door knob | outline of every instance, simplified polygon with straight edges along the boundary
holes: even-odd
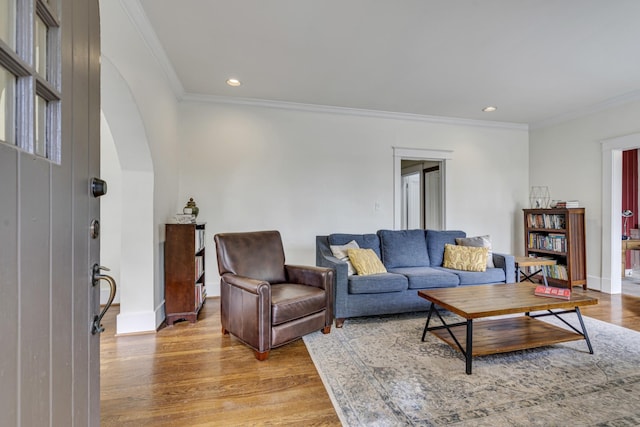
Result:
[[[101,179],[95,177],[91,179],[91,190],[93,197],[97,198],[106,194],[107,192],[107,182]]]

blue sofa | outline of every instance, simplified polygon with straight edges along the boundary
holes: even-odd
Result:
[[[346,318],[363,316],[429,310],[429,302],[417,295],[418,290],[423,289],[498,283],[515,283],[515,261],[512,255],[492,253],[494,268],[488,268],[483,272],[474,272],[442,268],[445,244],[456,244],[456,238],[466,238],[466,233],[461,231],[413,230],[380,230],[373,234],[336,234],[316,236],[316,266],[333,268],[335,272],[335,280],[334,313],[337,327],[342,327]],[[375,252],[387,269],[387,273],[362,276],[348,275],[346,262],[340,260],[333,255],[330,245],[344,245],[355,239],[360,248],[370,248]]]

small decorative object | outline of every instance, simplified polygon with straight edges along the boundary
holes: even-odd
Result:
[[[632,217],[634,215],[632,211],[627,209],[622,212],[622,217],[624,218],[623,231],[622,240],[628,240],[629,236],[627,232],[627,224],[628,218]]]
[[[195,202],[193,198],[190,198],[189,200],[183,209],[183,213],[186,214],[191,214],[195,216],[196,218],[199,212],[199,208],[197,207]]]
[[[532,186],[530,192],[530,207],[536,209],[545,209],[549,208],[549,204],[550,200],[549,190],[547,186]]]
[[[176,214],[174,217],[174,223],[179,224],[190,224],[195,223],[195,216],[191,214]]]

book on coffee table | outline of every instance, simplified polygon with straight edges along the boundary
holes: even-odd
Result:
[[[541,285],[537,285],[534,291],[534,294],[540,296],[550,297],[562,299],[569,300],[571,296],[571,290],[566,288],[561,288]]]

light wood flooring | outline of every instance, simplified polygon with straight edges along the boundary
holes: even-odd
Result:
[[[101,338],[101,426],[239,426],[254,425],[339,426],[340,422],[319,376],[302,340],[271,351],[268,359],[263,362],[256,361],[253,351],[232,337],[222,335],[219,317],[219,299],[209,298],[196,324],[181,322],[169,327],[163,327],[155,334],[115,336],[115,319],[119,307],[113,307],[102,320],[106,329]],[[581,310],[585,315],[635,330],[640,332],[640,297],[602,294],[598,292],[585,291],[601,300],[597,306],[585,307]],[[573,292],[584,292],[575,287]]]

